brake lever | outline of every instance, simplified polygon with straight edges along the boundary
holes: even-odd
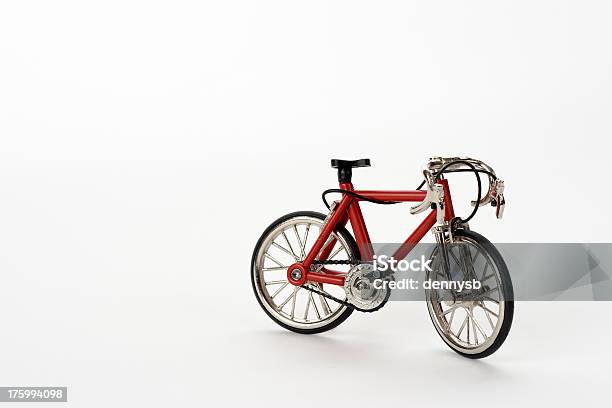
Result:
[[[489,191],[485,197],[481,200],[479,206],[483,206],[490,203],[492,207],[496,207],[496,216],[499,220],[503,217],[503,213],[505,208],[504,187],[504,181],[500,179],[496,179],[496,180],[492,182],[491,187]],[[476,201],[471,201],[471,205],[473,208],[476,204]]]
[[[426,195],[423,201],[419,204],[410,208],[410,213],[414,215],[422,212],[428,209],[432,208],[432,204],[435,205],[436,213],[436,217],[438,224],[443,224],[445,216],[444,197],[444,190],[442,185],[435,183],[432,188],[428,187],[426,191]]]
[[[502,219],[505,207],[505,198],[503,193],[505,188],[504,181],[498,178],[495,183],[494,198],[493,196],[492,205],[496,207],[496,217],[499,219]]]

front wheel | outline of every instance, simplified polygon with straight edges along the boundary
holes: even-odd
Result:
[[[452,241],[446,240],[443,246],[438,245],[432,255],[432,269],[427,275],[427,281],[440,281],[436,288],[425,291],[430,316],[436,330],[445,343],[456,352],[466,357],[475,359],[487,357],[496,351],[504,343],[512,324],[514,308],[512,282],[506,265],[501,255],[490,241],[475,232],[459,229],[453,235]],[[445,282],[463,282],[464,286],[460,291],[456,288],[460,285],[441,285]],[[466,282],[472,282],[471,287],[467,289]]]

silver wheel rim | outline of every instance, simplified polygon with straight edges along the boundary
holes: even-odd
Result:
[[[503,298],[503,284],[498,268],[486,251],[475,241],[467,237],[455,237],[454,243],[447,243],[451,268],[464,274],[466,280],[474,278],[480,281],[484,288],[465,301],[450,301],[448,292],[443,294],[438,290],[426,290],[428,308],[436,329],[446,343],[456,350],[468,354],[477,354],[485,351],[492,345],[499,334],[504,321],[505,305]],[[440,267],[441,256],[437,256],[432,264],[434,269],[427,278],[434,280],[446,279],[442,274]]]
[[[302,288],[293,285],[288,282],[286,274],[287,268],[293,263],[302,261],[320,233],[323,221],[315,217],[299,216],[288,220],[278,225],[268,234],[260,247],[256,257],[253,276],[257,295],[268,312],[281,322],[295,328],[306,329],[315,329],[329,324],[338,318],[346,310],[346,306]],[[332,233],[331,238],[335,238],[336,242],[331,252],[329,259],[336,260],[356,259],[356,256],[348,243],[340,234]],[[344,290],[341,286],[322,284],[316,284],[317,288],[337,298],[345,300]],[[333,269],[342,272],[348,272],[348,265],[333,265]]]

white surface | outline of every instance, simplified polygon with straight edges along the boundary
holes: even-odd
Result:
[[[507,181],[508,208],[503,223],[494,219],[492,209],[484,209],[472,227],[495,241],[576,242],[609,242],[612,222],[609,216],[610,189],[604,188],[610,172],[608,159],[612,101],[609,2],[524,1],[502,4],[487,2],[246,2],[107,2],[103,3],[23,1],[0,5],[0,309],[4,327],[0,341],[4,354],[0,385],[68,385],[70,406],[218,406],[238,402],[255,406],[308,405],[318,398],[339,404],[444,403],[474,405],[478,394],[487,405],[602,403],[611,384],[606,364],[610,359],[609,304],[519,304],[509,341],[491,358],[477,363],[456,357],[437,337],[422,304],[394,304],[372,316],[355,315],[336,330],[323,336],[302,337],[284,332],[263,315],[251,292],[248,271],[252,247],[264,228],[283,213],[301,209],[323,210],[319,192],[336,184],[328,159],[370,157],[374,168],[354,170],[355,185],[365,188],[414,188],[419,182],[419,167],[431,155],[466,155],[487,160]],[[373,240],[402,240],[417,221],[403,205],[396,208],[363,206]],[[455,202],[465,203],[473,192],[468,181],[455,183]],[[325,380],[334,384],[316,389],[298,386]]]

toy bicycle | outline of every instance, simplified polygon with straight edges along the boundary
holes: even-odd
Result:
[[[393,254],[394,259],[404,259],[430,230],[435,235],[436,243],[431,255],[432,262],[426,276],[428,280],[470,280],[478,282],[478,288],[464,291],[430,289],[425,291],[425,299],[434,327],[445,343],[458,353],[469,358],[483,358],[495,352],[506,339],[512,323],[514,307],[512,282],[503,258],[488,240],[470,229],[468,223],[483,205],[492,204],[498,218],[502,217],[505,205],[504,183],[486,163],[470,158],[436,158],[429,159],[423,170],[424,181],[416,190],[402,191],[355,190],[352,181],[352,168],[370,167],[370,160],[331,160],[331,166],[337,169],[339,188],[326,190],[322,197],[329,210],[328,215],[307,211],[290,213],[273,222],[264,232],[254,248],[251,268],[252,284],[257,300],[269,317],[284,328],[303,334],[319,333],[332,329],[347,319],[354,311],[371,312],[381,309],[389,299],[388,285],[381,287],[373,284],[373,277],[389,280],[394,277],[373,271],[372,264],[375,255],[359,203],[394,204],[404,202],[420,203],[409,210],[413,214],[427,212],[426,217]],[[471,214],[465,219],[455,216],[447,173],[470,172],[475,175],[478,192]],[[341,193],[341,199],[328,204],[325,196],[332,193]],[[481,174],[488,178],[488,190],[483,197]],[[345,227],[350,222],[352,234]]]

